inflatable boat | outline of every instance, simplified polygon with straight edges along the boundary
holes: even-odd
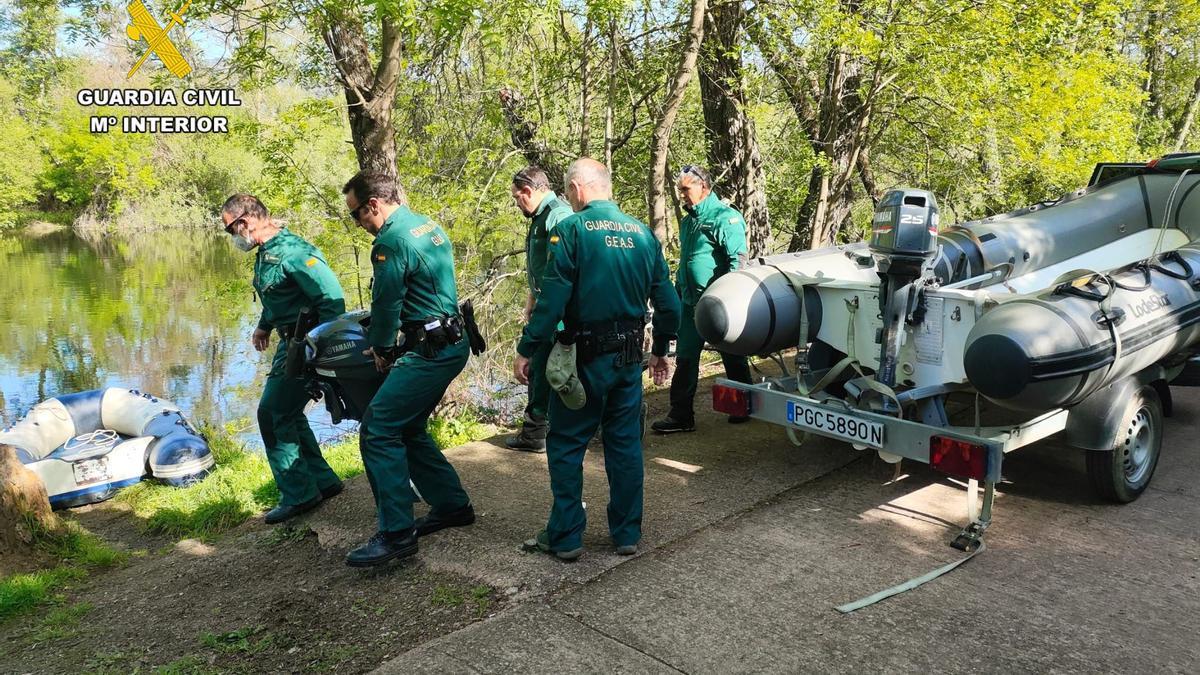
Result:
[[[119,488],[137,483],[147,475],[177,487],[202,479],[214,464],[214,458],[206,441],[188,422],[177,406],[158,398],[133,390],[110,388],[61,396],[38,403],[17,425],[0,433],[0,442],[14,447],[18,458],[44,481],[52,506],[58,510],[102,501],[113,496]]]
[[[1132,501],[1146,488],[1157,461],[1163,413],[1170,413],[1170,382],[1195,379],[1200,349],[1200,153],[1170,155],[1146,164],[1099,165],[1089,186],[1054,200],[1001,215],[943,227],[935,195],[921,189],[890,190],[878,203],[867,242],[762,258],[714,282],[701,297],[695,312],[696,329],[715,349],[745,355],[775,354],[784,376],[749,385],[720,380],[714,391],[714,407],[722,413],[751,416],[787,427],[794,439],[800,431],[846,440],[860,448],[872,447],[888,460],[915,459],[952,475],[985,482],[991,496],[1004,453],[1060,432],[1067,444],[1087,450],[1089,474],[1101,494],[1116,501]],[[974,427],[952,426],[945,403],[956,396],[976,411]],[[1008,415],[992,428],[980,423],[981,399]],[[795,373],[789,373],[778,352],[796,348]]]

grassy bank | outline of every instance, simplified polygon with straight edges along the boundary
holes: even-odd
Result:
[[[151,481],[145,481],[123,490],[116,499],[128,505],[149,531],[177,538],[195,538],[207,540],[244,522],[251,517],[278,503],[279,493],[264,455],[250,451],[236,439],[231,428],[220,430],[209,428],[205,432],[216,459],[216,467],[203,481],[183,488],[172,487]],[[448,419],[438,418],[431,421],[430,432],[442,447],[452,447],[486,436],[492,428],[479,422],[472,413]],[[323,447],[323,455],[336,473],[344,480],[364,472],[356,436]]]
[[[98,538],[73,522],[66,521],[60,530],[52,532],[34,529],[35,547],[59,562],[54,567],[30,573],[12,575],[0,580],[0,623],[37,607],[64,601],[61,591],[69,587],[72,582],[85,578],[90,571],[108,568],[123,563],[127,556],[109,547]]]

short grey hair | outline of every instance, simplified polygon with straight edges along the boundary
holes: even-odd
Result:
[[[269,219],[270,215],[269,211],[263,202],[256,196],[244,193],[239,193],[231,196],[225,201],[221,209],[222,213],[228,214],[238,218],[248,216],[260,219]]]

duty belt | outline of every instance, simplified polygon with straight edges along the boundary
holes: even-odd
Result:
[[[401,344],[393,348],[395,355],[398,356],[409,351],[413,351],[427,358],[432,358],[445,347],[458,343],[464,338],[464,329],[462,317],[457,315],[442,317],[435,317],[420,321],[403,323],[400,331],[403,338]]]
[[[577,358],[586,363],[604,354],[617,354],[616,367],[642,362],[644,351],[644,336],[645,320],[643,316],[635,319],[622,319],[611,321],[585,323],[558,333],[556,341],[566,344],[574,344],[577,348]]]

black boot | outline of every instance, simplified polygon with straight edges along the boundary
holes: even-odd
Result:
[[[539,418],[531,415],[526,412],[521,431],[517,435],[506,440],[506,446],[511,449],[537,453],[545,453],[545,440],[548,433],[548,421],[545,417]]]
[[[652,430],[661,434],[666,434],[682,432],[694,432],[696,428],[694,420],[679,420],[669,415],[665,418],[654,422],[651,426]]]
[[[319,505],[323,498],[319,495],[308,501],[300,504],[290,505],[279,505],[267,512],[265,519],[265,524],[277,524],[307,512]]]
[[[418,537],[423,537],[443,529],[451,527],[461,527],[470,525],[475,522],[475,513],[470,503],[458,509],[444,513],[433,511],[415,521],[415,527]]]
[[[399,532],[378,532],[370,538],[366,544],[349,552],[346,558],[346,565],[353,567],[370,567],[379,565],[392,560],[412,556],[418,552],[417,530],[413,529],[407,531]]]

